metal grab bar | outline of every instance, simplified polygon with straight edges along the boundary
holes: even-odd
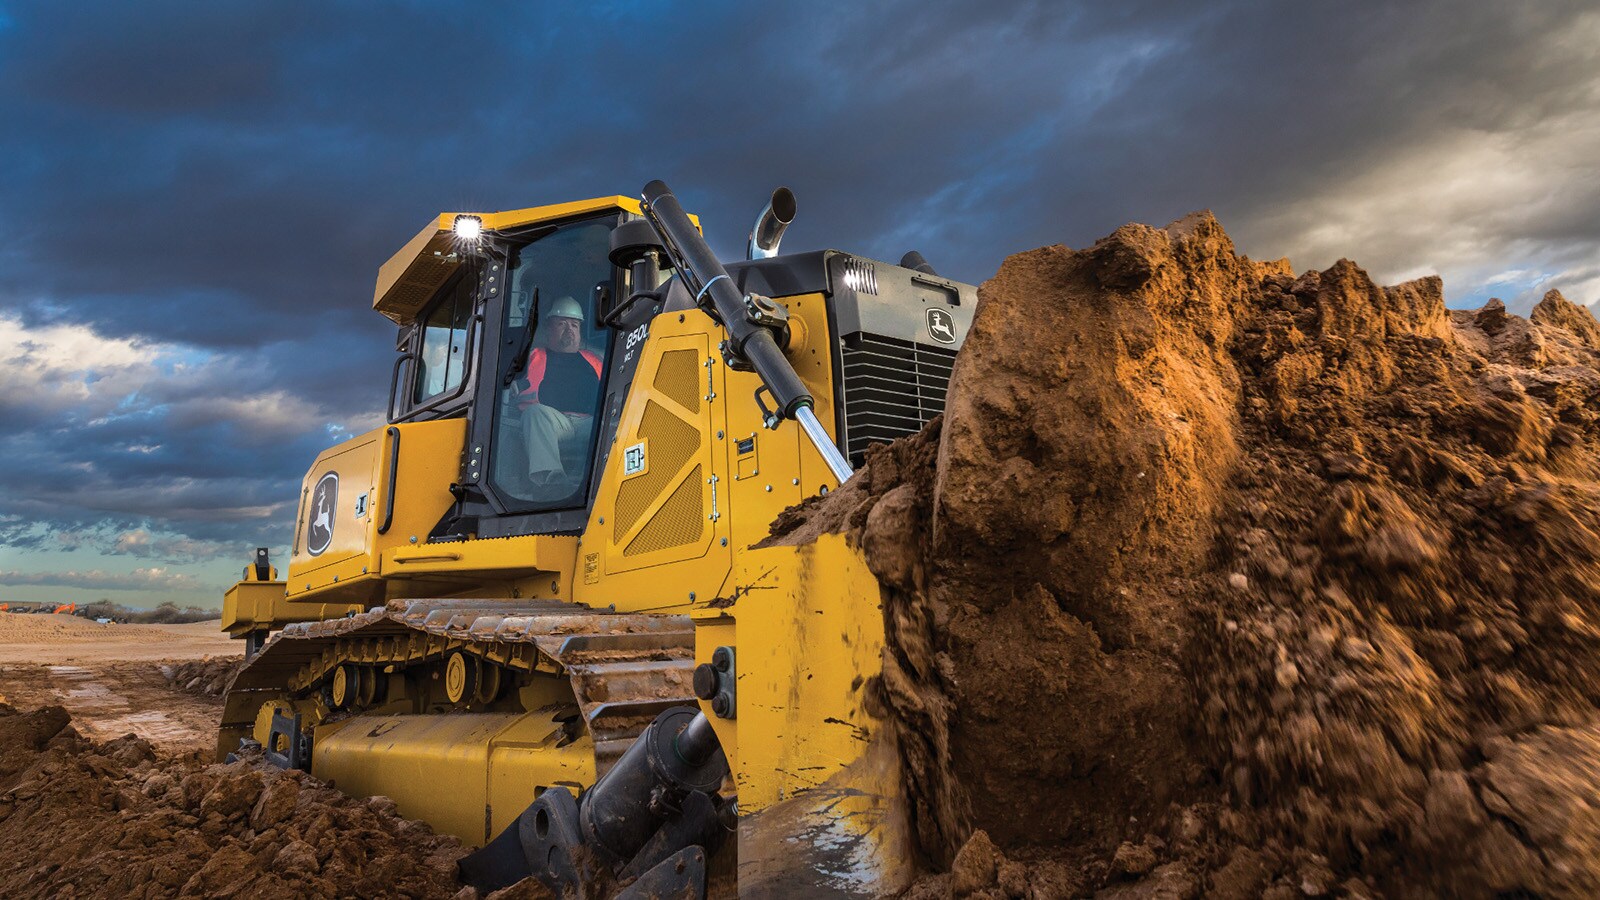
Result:
[[[396,492],[400,442],[400,430],[394,426],[389,426],[386,431],[390,444],[390,454],[385,503],[385,515],[376,532],[381,535],[387,533],[392,524],[393,518]]]
[[[397,395],[401,365],[409,360],[414,362],[417,358],[415,354],[407,350],[396,359],[391,375],[391,380],[386,411],[386,420],[393,421],[396,416],[395,406]]]

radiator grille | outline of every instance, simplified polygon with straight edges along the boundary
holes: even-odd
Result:
[[[867,447],[873,443],[885,443],[920,430],[929,420],[943,412],[956,351],[864,333],[851,336],[841,350],[843,374],[843,405],[847,456],[856,467],[862,465]]]

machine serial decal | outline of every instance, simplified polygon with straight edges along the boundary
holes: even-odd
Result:
[[[306,547],[308,554],[314,557],[319,556],[326,551],[331,543],[336,515],[338,486],[338,473],[330,471],[321,477],[313,490],[309,513]]]
[[[953,316],[945,310],[935,307],[931,307],[926,310],[926,318],[930,336],[936,341],[947,344],[952,344],[956,342],[955,324]]]
[[[639,343],[643,341],[648,335],[649,323],[644,323],[627,333],[625,344],[626,349],[631,350]]]
[[[624,363],[632,360],[636,346],[644,341],[648,335],[649,323],[647,322],[631,330],[625,337],[625,354],[623,358]]]

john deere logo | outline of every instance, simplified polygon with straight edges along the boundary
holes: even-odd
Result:
[[[955,322],[953,316],[945,310],[937,307],[929,307],[926,311],[926,319],[930,335],[936,341],[952,345],[956,341]]]
[[[307,532],[306,549],[311,556],[319,556],[326,551],[331,543],[337,506],[337,497],[339,480],[336,472],[329,472],[320,478],[312,492]]]

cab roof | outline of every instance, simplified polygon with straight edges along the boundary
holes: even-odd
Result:
[[[641,215],[640,201],[636,198],[615,195],[585,200],[499,212],[446,212],[433,219],[379,269],[372,307],[401,326],[410,324],[422,308],[466,259],[458,250],[453,229],[457,217],[479,216],[485,234],[612,209]]]

